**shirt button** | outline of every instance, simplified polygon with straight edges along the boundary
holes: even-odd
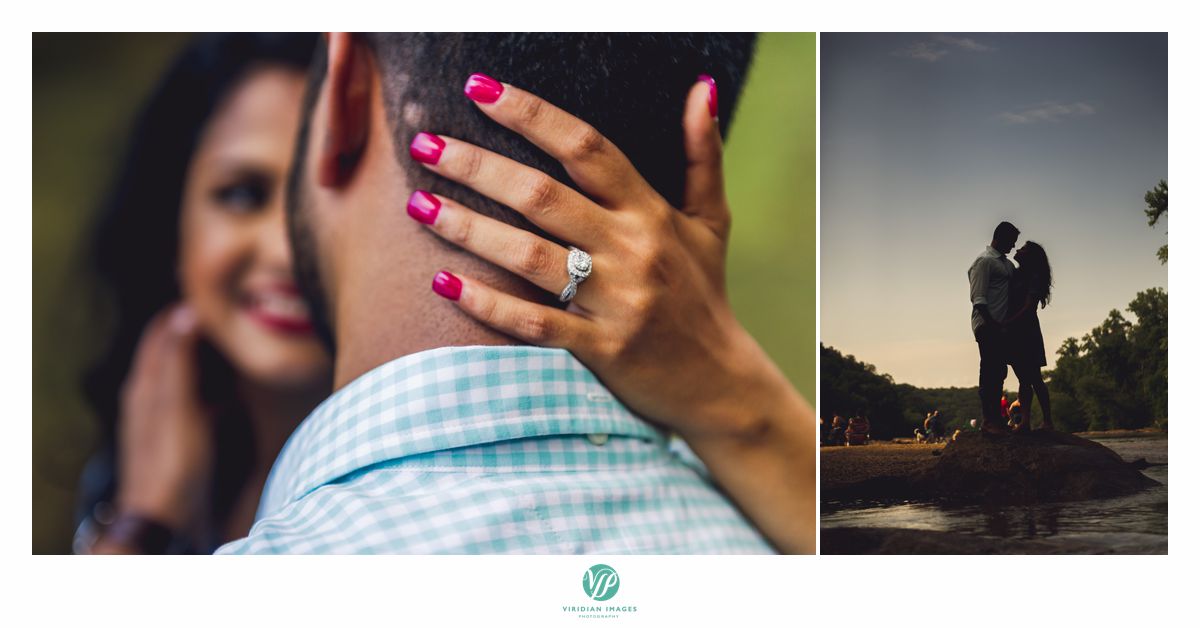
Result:
[[[587,439],[593,444],[597,446],[602,446],[608,441],[609,435],[604,433],[595,433],[587,435]]]

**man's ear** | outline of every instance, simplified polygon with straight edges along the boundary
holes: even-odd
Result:
[[[365,147],[368,135],[370,100],[373,76],[369,49],[360,39],[349,33],[330,33],[327,38],[327,83],[326,132],[319,149],[318,162],[318,181],[320,185],[330,187],[340,186],[350,179]]]

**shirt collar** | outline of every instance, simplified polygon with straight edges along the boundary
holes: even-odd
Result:
[[[985,247],[984,256],[993,257],[997,259],[1006,264],[1011,263],[1005,254],[1001,253],[989,244]]]
[[[665,435],[627,409],[577,359],[564,350],[524,346],[444,347],[398,358],[373,369],[337,391],[313,411],[292,435],[272,468],[259,509],[260,518],[324,484],[373,464],[425,453],[517,439],[563,435],[604,434],[639,438],[665,444]]]

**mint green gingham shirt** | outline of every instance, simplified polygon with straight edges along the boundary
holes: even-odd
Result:
[[[217,553],[769,553],[772,548],[705,476],[700,466],[687,463],[661,431],[628,411],[587,369],[565,350],[523,347],[446,347],[406,356],[377,367],[333,394],[302,423],[283,449],[269,476],[256,521],[247,537],[223,546]]]

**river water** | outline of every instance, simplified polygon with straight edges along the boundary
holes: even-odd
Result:
[[[1166,435],[1157,437],[1093,438],[1130,461],[1143,458],[1152,463],[1165,463],[1142,472],[1163,484],[1128,496],[1109,499],[999,507],[951,505],[930,501],[832,500],[822,504],[821,527],[879,527],[923,529],[1007,538],[1057,540],[1124,553],[1165,553],[1167,548],[1167,469],[1168,441]]]

